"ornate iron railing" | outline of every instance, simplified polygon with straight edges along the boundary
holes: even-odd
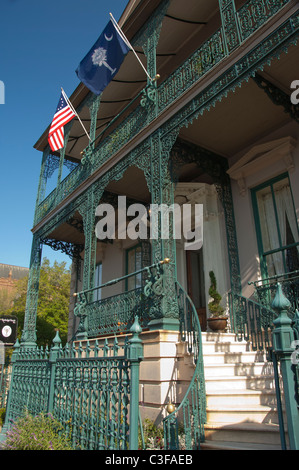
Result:
[[[161,313],[160,305],[162,292],[163,280],[163,264],[168,263],[168,258],[159,263],[143,268],[135,272],[113,280],[91,289],[74,294],[78,299],[74,312],[75,316],[80,317],[80,322],[77,333],[77,338],[90,338],[110,334],[118,334],[128,332],[133,323],[136,315],[138,317],[141,327],[144,328],[148,325],[149,321],[159,317]],[[92,300],[93,293],[124,281],[130,278],[138,276],[142,286],[135,289],[95,301]]]
[[[287,4],[290,0],[249,0],[237,11],[237,15],[239,19],[239,25],[241,37],[242,41],[244,41],[256,31],[260,27]]]
[[[260,304],[239,294],[231,292],[229,294],[230,313],[231,325],[232,330],[237,336],[240,341],[242,340],[251,341],[253,350],[263,351],[268,350],[272,347],[272,341],[273,321],[275,318],[275,313],[271,307]]]
[[[298,270],[286,273],[255,281],[249,284],[254,286],[255,290],[255,294],[257,301],[263,305],[270,306],[275,296],[277,287],[277,282],[279,282],[282,288],[283,293],[287,297],[291,304],[290,308],[294,311],[299,308],[299,271]]]
[[[53,413],[63,425],[67,433],[71,436],[72,446],[92,450],[119,449],[123,450],[128,449],[128,434],[129,430],[128,415],[130,376],[130,365],[127,359],[127,342],[123,355],[119,355],[119,347],[116,339],[111,346],[106,341],[101,352],[97,342],[91,346],[87,341],[83,348],[80,343],[78,351],[74,346],[60,354],[56,367],[56,377],[54,393]]]
[[[110,158],[112,154],[116,152],[132,139],[148,122],[148,113],[146,109],[146,97],[151,96],[150,103],[156,100],[157,112],[159,114],[183,93],[231,53],[225,45],[223,28],[221,27],[209,38],[179,67],[157,88],[153,84],[152,91],[144,89],[140,104],[136,107],[135,98],[134,102],[135,109],[121,121],[121,123],[93,149],[94,143],[85,149],[85,155],[81,162],[60,184],[57,188],[53,191],[37,206],[35,216],[35,225],[39,222],[66,197],[70,194],[98,168]],[[255,31],[266,23],[269,19],[283,8],[290,0],[248,0],[236,13],[236,18],[240,32],[241,41],[247,40]],[[95,142],[98,142],[98,135]]]
[[[206,400],[205,383],[203,362],[201,329],[197,312],[191,300],[179,283],[177,283],[177,294],[180,316],[180,332],[182,341],[186,342],[188,354],[193,355],[194,367],[195,365],[194,373],[186,393],[183,399],[175,411],[168,415],[163,421],[164,431],[164,445],[166,449],[172,450],[176,449],[191,450],[200,448],[200,444],[204,439],[204,425],[206,421]]]
[[[236,333],[240,340],[244,339],[252,342],[252,346],[254,350],[269,350],[272,346],[272,334],[274,326],[273,322],[276,317],[272,304],[277,292],[277,288],[278,282],[281,287],[283,293],[289,301],[288,313],[291,319],[294,317],[294,313],[299,307],[299,270],[293,272],[275,276],[248,283],[254,286],[256,301],[232,292],[229,295],[232,330]]]
[[[179,96],[189,88],[207,73],[223,59],[227,56],[225,49],[222,29],[220,28],[200,46],[198,50],[194,53],[161,84],[158,89],[158,111],[161,112],[175,100]]]
[[[138,401],[136,397],[139,387],[139,364],[142,359],[142,346],[138,336],[141,331],[136,317],[131,330],[132,338],[126,337],[121,348],[116,339],[110,345],[107,339],[101,348],[98,341],[68,344],[62,349],[58,331],[55,338],[51,350],[36,348],[24,348],[16,343],[12,358],[13,367],[5,423],[0,440],[5,440],[5,434],[12,422],[22,415],[27,408],[29,414],[51,413],[62,423],[74,449],[89,450],[109,450],[113,449],[124,450],[138,450]]]

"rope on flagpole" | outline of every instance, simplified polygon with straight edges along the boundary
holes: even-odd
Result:
[[[158,76],[154,78],[151,78],[134,49],[122,31],[112,14],[111,12],[110,15],[110,16],[113,22],[113,23],[117,30],[119,34],[124,41],[127,45],[132,51],[136,57],[146,74],[150,81],[152,82],[159,78]]]
[[[69,99],[68,98],[62,87],[61,86],[61,90],[64,98],[67,102],[78,119],[84,130],[90,142],[91,142],[91,139],[89,135],[80,118],[73,106]]]

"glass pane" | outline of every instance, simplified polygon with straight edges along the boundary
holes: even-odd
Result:
[[[142,269],[142,251],[140,246],[136,248],[135,255],[135,270],[137,271],[141,269]],[[141,273],[136,276],[135,277],[135,288],[141,287],[142,283],[142,275]]]
[[[133,250],[129,250],[127,256],[127,274],[129,274],[135,271],[135,251]],[[130,277],[129,279],[128,277],[128,290],[130,290],[134,289],[135,285],[135,281],[134,277]]]
[[[95,275],[95,287],[100,286],[102,283],[102,263],[101,263],[96,266]],[[101,289],[94,291],[94,301],[99,300],[101,300]]]
[[[279,181],[274,184],[273,187],[274,194],[280,233],[282,246],[286,246],[295,243],[299,242],[298,226],[297,222],[290,188],[288,178]]]
[[[263,249],[264,253],[280,247],[276,218],[275,213],[275,209],[272,194],[271,188],[272,187],[268,186],[256,192],[259,215],[259,217],[261,232]]]
[[[286,177],[261,189],[256,192],[263,251],[265,253],[275,250],[282,250],[266,255],[267,271],[267,276],[272,276],[286,272],[290,272],[298,269],[299,265],[299,237],[298,225],[288,178]],[[298,246],[294,246],[297,242]]]
[[[141,246],[137,246],[137,247],[129,250],[127,254],[127,274],[133,273],[141,269],[142,269],[142,251]],[[142,283],[142,275],[141,273],[137,275],[129,278],[127,282],[128,290],[131,290],[140,287]]]
[[[279,251],[279,252],[269,255],[266,256],[267,270],[267,277],[270,277],[281,274],[285,272],[284,265],[283,253]]]

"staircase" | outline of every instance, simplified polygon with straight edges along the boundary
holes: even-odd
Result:
[[[252,351],[248,342],[244,341],[240,342],[236,341],[234,334],[226,333],[208,333],[202,333],[204,365],[207,400],[207,422],[205,426],[205,441],[201,446],[201,450],[281,450],[275,388],[272,364],[266,361],[263,353]]]

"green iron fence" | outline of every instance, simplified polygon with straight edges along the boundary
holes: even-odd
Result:
[[[158,318],[161,313],[161,305],[163,294],[163,285],[164,265],[171,261],[166,259],[162,261],[135,272],[93,288],[76,294],[77,302],[75,313],[80,319],[80,323],[76,337],[89,338],[112,333],[119,334],[127,332],[136,314],[140,324],[143,329],[149,326],[150,321]],[[176,282],[176,289],[175,293],[178,303],[181,340],[187,344],[188,354],[193,355],[194,365],[194,374],[187,391],[181,403],[175,412],[171,413],[164,421],[163,425],[164,431],[164,445],[166,449],[199,449],[200,442],[204,440],[204,424],[206,420],[206,396],[202,352],[201,329],[196,310],[190,298],[184,291],[180,284]],[[115,295],[101,300],[93,301],[93,292],[122,282],[133,276],[139,276],[142,286],[130,291]],[[139,396],[135,399],[139,402]]]
[[[179,283],[176,285],[179,307],[181,340],[187,343],[188,354],[193,355],[194,367],[194,373],[186,393],[176,410],[167,416],[163,421],[164,431],[164,444],[166,449],[173,450],[178,449],[191,450],[200,449],[200,442],[204,441],[204,425],[206,421],[206,397],[202,347],[201,328],[196,310],[191,300]]]
[[[78,300],[75,313],[80,319],[80,324],[78,330],[78,335],[84,338],[91,338],[100,335],[125,333],[130,327],[133,317],[137,315],[142,328],[146,328],[151,320],[155,320],[161,313],[161,303],[163,295],[163,284],[164,264],[168,264],[171,260],[165,260],[99,286],[77,294]],[[164,433],[164,445],[166,449],[200,449],[200,442],[204,440],[204,424],[206,420],[206,399],[201,337],[201,329],[196,310],[190,298],[184,291],[180,284],[176,283],[176,294],[178,305],[181,340],[187,344],[188,354],[193,355],[194,367],[194,374],[184,398],[176,410],[164,419],[163,423]],[[133,276],[142,278],[142,287],[110,297],[96,301],[91,300],[93,292],[122,282]]]
[[[33,415],[40,413],[52,413],[62,424],[72,443],[73,448],[93,450],[126,449],[136,450],[138,446],[138,399],[136,400],[139,388],[139,365],[142,358],[142,346],[139,337],[141,331],[137,317],[131,329],[131,338],[126,337],[123,346],[119,346],[116,338],[110,345],[107,339],[101,348],[97,341],[81,343],[75,342],[62,348],[58,332],[50,349],[22,348],[17,341],[12,358],[12,378],[8,399],[5,423],[0,440],[5,440],[5,433],[9,428],[11,423],[23,414],[26,408]]]

